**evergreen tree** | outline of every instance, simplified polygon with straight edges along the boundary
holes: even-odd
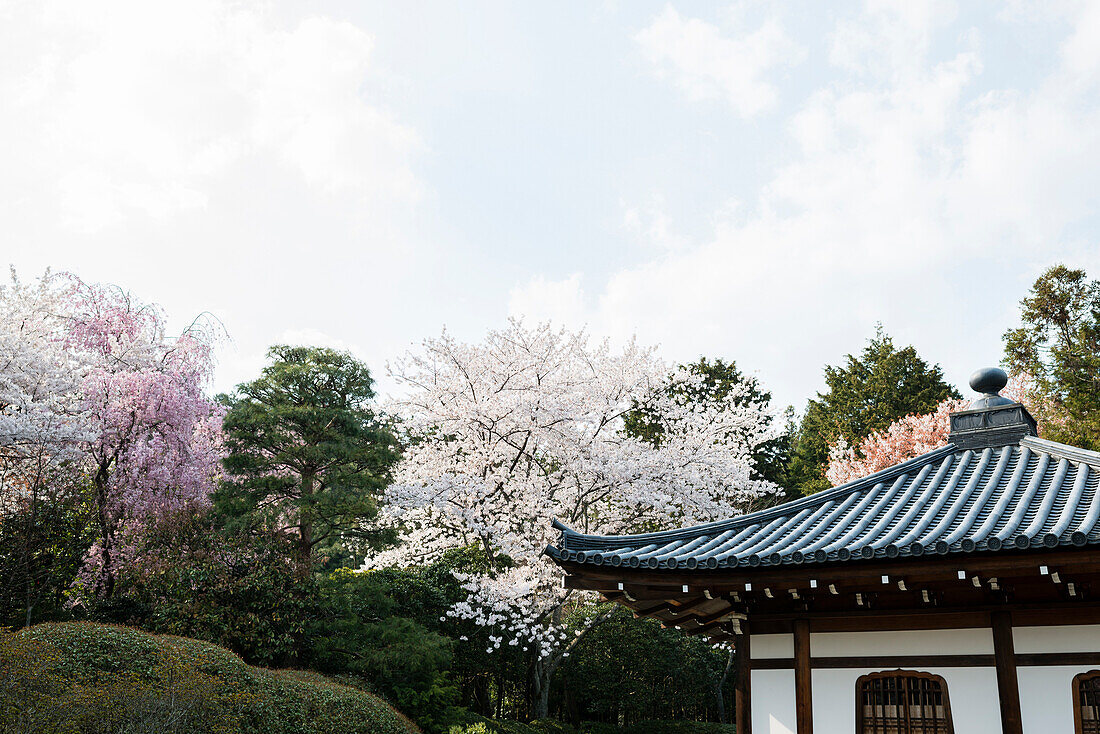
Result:
[[[700,383],[688,386],[677,385],[668,389],[678,395],[689,393],[692,402],[707,402],[742,407],[754,407],[767,414],[766,423],[770,427],[775,419],[768,411],[772,397],[771,392],[763,389],[756,377],[742,373],[733,361],[726,362],[720,358],[712,360],[702,356],[698,361],[682,367],[692,374],[703,377]],[[785,422],[783,432],[774,438],[759,444],[752,452],[753,466],[753,478],[766,480],[783,488],[794,435],[792,424],[793,410],[789,407],[784,414]],[[624,430],[629,434],[647,441],[655,446],[659,444],[664,431],[660,418],[647,406],[639,405],[624,417]]]
[[[224,462],[228,478],[217,494],[218,508],[248,525],[293,534],[297,543],[298,559],[304,569],[311,567],[316,547],[334,547],[376,513],[376,498],[390,481],[390,471],[398,456],[395,438],[370,408],[374,393],[368,368],[349,354],[327,349],[276,345],[269,350],[270,363],[258,379],[238,386],[235,394],[218,398],[227,409],[224,425],[228,455]]]
[[[843,437],[852,446],[873,432],[884,430],[897,419],[910,414],[932,412],[943,399],[959,396],[956,390],[944,381],[941,368],[924,361],[912,346],[897,349],[891,338],[879,327],[859,356],[848,354],[844,366],[825,366],[826,392],[809,401],[793,448],[788,481],[806,495],[831,486],[825,476],[829,444]]]
[[[1044,435],[1052,439],[1093,450],[1100,450],[1100,282],[1088,280],[1085,271],[1070,269],[1063,265],[1055,265],[1042,274],[1034,283],[1028,296],[1022,300],[1022,326],[1005,332],[1006,366],[1013,372],[1031,377],[1033,396],[1031,407],[1042,421]]]

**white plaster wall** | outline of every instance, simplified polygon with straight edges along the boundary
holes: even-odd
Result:
[[[933,654],[993,654],[992,632],[988,628],[891,632],[811,633],[810,646],[811,657],[848,657]],[[1090,670],[1091,666],[1020,666],[1018,670],[1023,727],[1026,734],[1070,734],[1073,730],[1072,680],[1075,675]],[[920,670],[942,676],[946,682],[957,734],[1000,734],[1000,714],[995,669],[991,667],[924,668]],[[859,676],[880,670],[846,668],[812,670],[813,715],[816,734],[849,734],[855,731],[855,683]],[[794,670],[757,670],[752,672],[752,719],[755,734],[794,734],[795,722]],[[1016,654],[1055,652],[1100,652],[1100,624],[1041,627],[1020,627],[1013,630]],[[793,634],[756,635],[751,639],[754,659],[793,658]]]
[[[991,668],[926,668],[921,670],[943,677],[947,685],[955,732],[959,734],[1001,734],[998,693],[995,670]],[[815,734],[851,734],[855,732],[856,720],[856,680],[862,675],[878,671],[869,669],[820,669],[812,671],[812,702]],[[1056,734],[1064,730],[1038,728],[1028,732]],[[757,719],[754,707],[754,733]],[[1072,726],[1064,732],[1071,734]],[[755,687],[753,693],[755,707]]]
[[[753,670],[751,674],[751,698],[752,730],[754,734],[794,734],[796,728],[795,681],[793,670]],[[818,729],[815,721],[815,732],[829,732],[829,728]],[[752,642],[754,658],[755,656],[756,637]]]
[[[977,654],[994,654],[991,628],[927,630],[874,632],[812,633],[810,640],[811,657],[846,657],[896,655],[950,654],[954,655]],[[755,637],[752,644],[755,658]]]
[[[783,634],[771,634],[751,635],[751,655],[755,659],[793,658],[794,653],[793,640],[793,634],[787,633]]]
[[[1064,666],[1035,666],[1031,667],[1018,667],[1017,674],[1020,691],[1022,724],[1025,734],[1038,734],[1064,732],[1068,734],[1074,732],[1074,717],[1072,695],[1072,681],[1074,676],[1090,669],[1086,667]]]
[[[985,629],[930,630],[883,632],[811,633],[810,652],[812,657],[849,657],[936,654],[993,654],[992,630]],[[921,668],[925,671],[941,676],[946,680],[955,729],[960,734],[1000,734],[999,700],[994,667],[982,668]],[[814,669],[811,677],[815,734],[850,734],[855,731],[856,701],[855,681],[861,676],[881,668]],[[794,670],[757,670],[752,672],[752,713],[754,734],[793,734],[796,724],[795,715]],[[751,652],[756,659],[793,658],[793,634],[753,635]]]
[[[1100,625],[1065,625],[1063,626],[1031,627],[1015,627],[1012,633],[1015,653],[1078,652],[1100,652]]]

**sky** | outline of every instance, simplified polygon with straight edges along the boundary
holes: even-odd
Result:
[[[961,388],[972,370],[1001,361],[1003,332],[1018,323],[1018,302],[1044,268],[1058,261],[1100,277],[1100,10],[1098,2],[647,2],[328,1],[286,2],[0,0],[0,257],[28,279],[50,268],[121,286],[164,307],[179,330],[203,312],[224,324],[215,391],[256,376],[271,343],[308,343],[348,349],[366,361],[387,391],[386,363],[443,329],[471,341],[516,317],[654,345],[670,363],[719,356],[758,376],[780,405],[801,405],[824,386],[822,368],[861,348],[879,321],[898,344],[912,344]]]

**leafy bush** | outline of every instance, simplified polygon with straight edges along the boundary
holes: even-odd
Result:
[[[508,721],[496,721],[472,716],[467,724],[460,726],[453,726],[447,734],[734,734],[735,726],[715,723],[683,721],[646,721],[625,727],[617,727],[611,724],[595,722],[586,722],[577,727],[553,720],[547,720],[524,723]]]
[[[620,728],[606,723],[589,723],[583,725],[577,734],[734,734],[736,728],[732,725],[709,722],[675,721],[643,721],[632,725]]]
[[[414,719],[427,731],[446,731],[447,725],[458,719],[458,690],[447,675],[452,658],[452,641],[416,620],[400,615],[392,591],[395,574],[364,573],[341,569],[324,578],[319,585],[321,613],[310,622],[310,665],[326,672],[349,673],[370,680],[372,688]],[[436,589],[422,583],[420,592],[431,596]]]
[[[447,734],[579,734],[578,730],[568,724],[552,720],[535,721],[528,723],[492,720],[471,714],[468,724],[457,726],[453,726]]]
[[[247,666],[238,656],[217,646],[191,639],[153,635],[129,628],[89,623],[43,624],[0,636],[0,730],[17,733],[66,734],[212,734],[238,732],[248,734],[408,734],[418,732],[418,728],[370,693],[316,674],[288,671],[271,671]]]
[[[217,519],[207,514],[185,514],[148,528],[139,552],[118,579],[117,595],[108,599],[89,600],[88,619],[95,621],[139,626],[151,632],[202,639],[233,650],[251,664],[270,666],[301,665],[306,622],[317,615],[316,584],[294,564],[287,540],[273,536],[236,534],[216,527]]]
[[[555,685],[560,687],[559,700],[568,700],[576,709],[577,714],[557,713],[562,718],[593,719],[630,725],[644,721],[718,719],[716,691],[728,661],[728,651],[708,646],[700,637],[692,637],[650,619],[636,620],[626,609],[618,609],[577,647],[560,669]],[[726,711],[733,711],[733,673],[723,682],[722,693]]]

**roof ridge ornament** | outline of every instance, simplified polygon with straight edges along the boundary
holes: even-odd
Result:
[[[1001,389],[1005,388],[1008,382],[1008,375],[1004,370],[994,367],[976,370],[969,379],[969,385],[975,392],[982,393],[982,397],[974,400],[970,403],[969,409],[980,409],[993,407],[1001,405],[1011,405],[1015,402],[999,394]]]
[[[1000,395],[999,391],[1008,384],[1008,375],[1003,369],[991,367],[978,370],[971,375],[969,382],[971,388],[983,395],[970,403],[968,408],[951,414],[949,441],[960,449],[979,449],[1017,444],[1026,436],[1037,436],[1037,423],[1023,405]]]

